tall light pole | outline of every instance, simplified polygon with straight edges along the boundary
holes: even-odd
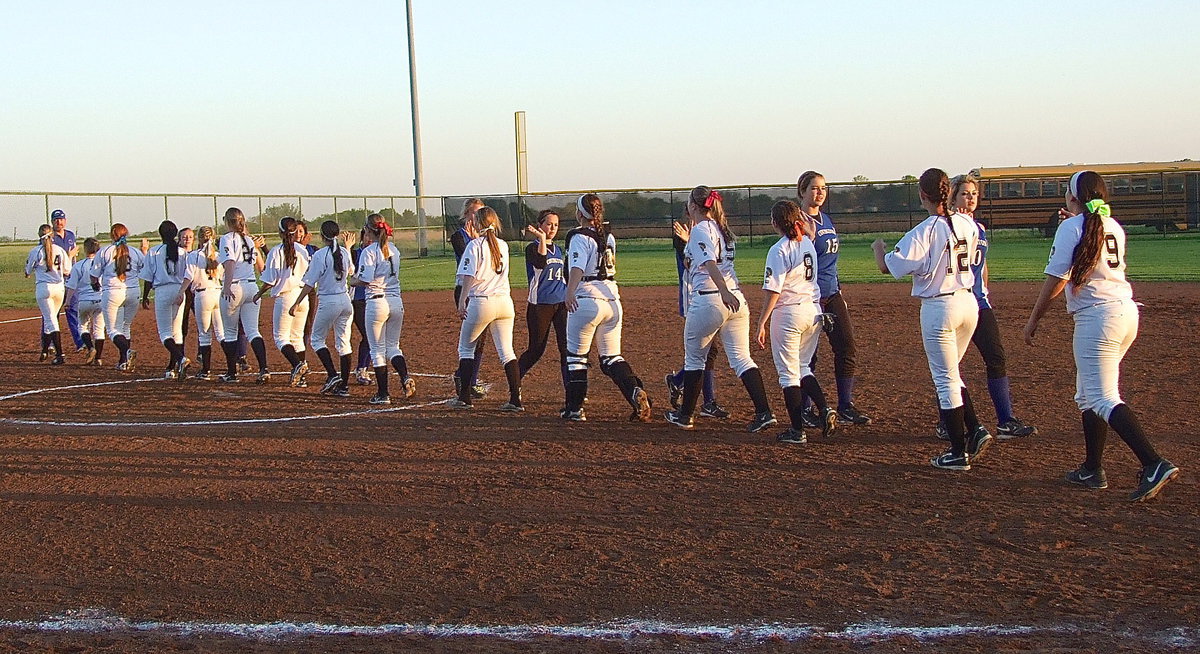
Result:
[[[425,229],[426,225],[425,214],[422,203],[423,197],[423,182],[417,83],[416,74],[414,36],[412,10],[412,0],[406,0],[407,29],[409,62],[412,135],[414,162],[414,178],[413,183],[415,188],[418,224],[417,244],[420,256],[427,256],[428,252]]]

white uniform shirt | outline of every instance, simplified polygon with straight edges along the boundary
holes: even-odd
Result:
[[[719,290],[704,265],[707,261],[715,261],[727,287],[732,291],[739,288],[739,282],[734,268],[735,242],[725,238],[717,224],[710,219],[697,223],[691,230],[687,244],[684,250],[684,258],[687,269],[691,291],[708,293]]]
[[[79,301],[100,301],[102,296],[100,291],[92,290],[91,279],[93,264],[97,261],[94,256],[86,257],[72,267],[72,273],[66,284],[67,288],[74,290]]]
[[[943,216],[930,216],[903,236],[893,251],[885,255],[885,261],[891,274],[898,279],[911,274],[913,278],[911,294],[916,297],[929,298],[952,293],[962,289],[971,289],[975,279],[970,266],[976,255],[978,239],[978,229],[974,220],[967,216],[955,213],[951,217],[954,227],[953,233]]]
[[[1110,301],[1131,300],[1133,296],[1132,288],[1125,278],[1125,233],[1118,221],[1110,218],[1101,218],[1104,232],[1104,240],[1099,261],[1087,276],[1085,285],[1078,287],[1068,282],[1066,289],[1068,313],[1074,313],[1093,305]],[[1045,274],[1069,280],[1073,253],[1082,236],[1085,216],[1078,214],[1062,222],[1057,229]]]
[[[255,262],[261,259],[261,253],[248,235],[244,236],[235,232],[230,232],[221,236],[218,247],[218,262],[223,265],[227,261],[234,261],[234,266],[232,272],[233,277],[231,282],[252,281],[256,278]]]
[[[187,254],[182,248],[178,249],[178,261],[171,265],[167,260],[167,245],[160,244],[151,248],[148,253],[146,259],[139,276],[142,280],[148,282],[155,288],[169,284],[181,284],[186,275],[186,258]]]
[[[126,244],[129,256],[129,268],[125,273],[125,280],[121,280],[117,277],[116,268],[116,246],[111,244],[100,249],[95,258],[97,263],[93,264],[91,276],[100,279],[103,288],[136,288],[141,270],[144,264],[144,256],[138,248]]]
[[[609,300],[619,300],[619,292],[615,279],[616,271],[615,238],[609,233],[606,241],[608,245],[608,255],[604,261],[599,261],[598,246],[596,239],[591,236],[592,228],[585,228],[568,237],[568,269],[581,269],[584,279],[579,284],[576,291],[576,298],[586,297]],[[600,266],[604,266],[608,279],[587,281],[586,278],[599,275]]]
[[[392,243],[388,246],[390,257],[385,258],[378,243],[371,243],[360,255],[358,270],[356,274],[357,278],[367,284],[367,299],[380,295],[399,297],[401,293],[401,289],[398,275],[400,267],[400,252]]]
[[[355,273],[353,259],[347,247],[339,246],[341,253],[343,269],[343,274],[339,277],[335,270],[333,253],[330,247],[321,248],[313,255],[308,268],[303,277],[302,281],[304,285],[312,286],[318,290],[318,295],[347,294],[347,279]]]
[[[224,269],[220,262],[211,273],[207,270],[208,259],[203,250],[197,250],[189,253],[186,258],[187,265],[186,276],[190,281],[189,287],[193,292],[220,289],[223,283]]]
[[[822,295],[817,280],[817,253],[812,240],[805,236],[799,242],[783,236],[770,248],[766,259],[763,289],[780,294],[776,306],[786,306],[817,302]]]
[[[507,242],[501,239],[496,239],[500,257],[501,267],[499,271],[494,269],[491,248],[486,237],[481,236],[474,239],[467,244],[457,272],[459,277],[468,276],[475,278],[475,283],[470,290],[470,297],[506,296],[510,294],[510,287],[508,278],[509,268],[509,250]]]
[[[273,285],[270,292],[272,297],[277,297],[283,293],[300,289],[302,285],[302,278],[308,269],[310,257],[306,248],[298,243],[293,243],[292,247],[296,253],[294,267],[289,267],[286,262],[282,243],[273,247],[268,253],[263,271],[260,279],[261,283]]]
[[[72,263],[70,258],[62,247],[55,244],[50,244],[50,270],[46,270],[46,258],[43,245],[39,243],[30,253],[25,268],[25,274],[35,276],[36,283],[64,284],[72,269]]]

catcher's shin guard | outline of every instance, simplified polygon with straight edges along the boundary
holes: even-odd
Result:
[[[600,368],[605,375],[611,378],[634,409],[638,408],[634,398],[634,389],[643,387],[641,380],[636,376],[628,362],[620,355],[600,357]]]

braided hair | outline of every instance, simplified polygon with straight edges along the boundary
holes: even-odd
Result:
[[[51,272],[53,258],[52,254],[53,236],[53,230],[51,226],[47,224],[43,224],[39,228],[38,232],[39,238],[43,252],[43,257],[45,261],[45,268],[47,272]]]
[[[493,270],[498,274],[503,274],[504,271],[502,257],[499,246],[499,238],[497,233],[501,226],[498,214],[490,207],[479,208],[475,216],[476,226],[486,240],[489,247]]]
[[[298,233],[297,223],[296,219],[290,216],[284,216],[279,223],[279,231],[281,238],[284,261],[288,268],[294,270],[297,258],[295,245]]]
[[[952,212],[949,205],[951,196],[951,186],[948,176],[943,170],[936,168],[930,168],[919,177],[919,188],[921,193],[937,206],[938,215],[944,217],[953,235],[958,238],[951,218]]]

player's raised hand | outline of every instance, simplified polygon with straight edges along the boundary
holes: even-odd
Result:
[[[686,243],[689,239],[690,235],[690,227],[687,225],[678,221],[673,221],[672,225],[675,236]]]
[[[535,225],[526,225],[525,232],[530,235],[534,236],[543,241],[546,240],[546,236],[544,232]]]

